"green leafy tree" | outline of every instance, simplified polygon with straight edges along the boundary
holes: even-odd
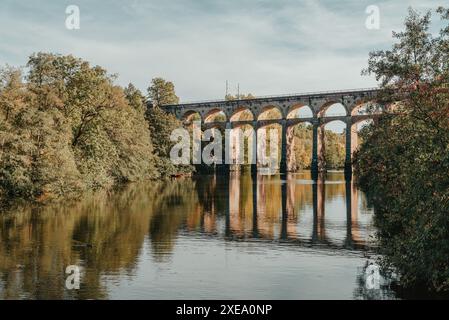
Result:
[[[326,129],[325,136],[325,147],[324,151],[325,153],[326,169],[340,169],[344,168],[346,147],[345,144],[345,134],[340,134]]]
[[[312,158],[313,139],[313,135],[312,126],[301,123],[294,127],[293,136],[293,147],[294,161],[291,165],[291,170],[294,171],[302,170],[306,169],[310,169]]]
[[[115,77],[107,74],[106,70],[98,66],[92,66],[87,62],[72,56],[64,56],[47,53],[38,53],[31,56],[28,63],[28,73],[23,81],[22,76],[18,70],[10,68],[3,69],[0,74],[0,196],[43,200],[75,195],[79,195],[81,191],[109,187],[118,183],[155,178],[159,176],[155,166],[157,160],[153,150],[149,128],[144,116],[144,104],[142,94],[131,85],[124,89],[113,84]]]
[[[63,114],[57,109],[41,110],[36,103],[38,100],[36,95],[26,89],[26,84],[21,81],[21,76],[18,71],[7,68],[1,72],[3,83],[0,95],[0,196],[32,198],[39,196],[44,198],[51,194],[57,197],[67,192],[83,190],[83,185],[80,181],[81,176],[76,166],[73,153],[70,147],[71,139],[70,128],[64,118]]]
[[[163,78],[154,78],[151,83],[148,89],[149,100],[153,107],[158,107],[164,105],[175,104],[179,104],[179,98],[176,94],[174,85],[172,82],[164,80]]]
[[[170,158],[170,152],[175,143],[170,140],[171,133],[175,130],[183,127],[182,123],[174,115],[167,113],[160,108],[148,108],[146,115],[153,143],[154,152],[157,157],[156,164],[157,170],[162,177],[168,177],[175,174],[192,172],[192,167],[188,166],[174,165]]]
[[[139,113],[144,115],[146,111],[146,99],[140,90],[139,90],[131,83],[124,89],[124,93],[127,100],[131,107],[133,107]]]
[[[240,94],[233,96],[235,95],[228,94],[225,96],[225,100],[229,101],[238,100],[242,100],[255,99],[255,96],[250,93],[246,94]]]
[[[421,15],[411,9],[405,21],[405,31],[393,34],[396,42],[391,50],[377,51],[370,54],[369,65],[366,74],[374,74],[385,90],[380,96],[381,101],[390,107],[378,124],[365,128],[362,132],[364,142],[355,158],[356,173],[361,186],[368,191],[372,198],[376,209],[375,221],[378,227],[379,251],[385,255],[382,261],[385,270],[395,271],[400,277],[400,284],[405,288],[418,287],[434,291],[449,291],[449,285],[449,91],[448,87],[449,71],[449,29],[447,22],[449,15],[446,9],[438,9],[445,24],[438,36],[433,36],[429,31],[431,20],[431,12]]]

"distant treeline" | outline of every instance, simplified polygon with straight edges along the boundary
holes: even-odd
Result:
[[[294,165],[296,165],[296,169],[310,169],[311,167],[313,140],[313,129],[311,125],[300,124],[294,127],[293,140],[294,159],[295,159]],[[324,155],[327,169],[344,169],[346,152],[346,137],[344,133],[337,133],[330,130],[325,130],[324,145]]]

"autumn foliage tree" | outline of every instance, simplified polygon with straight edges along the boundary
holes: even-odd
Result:
[[[369,60],[369,65],[365,73],[375,75],[384,89],[379,99],[390,108],[376,126],[372,126],[363,130],[363,144],[355,158],[356,173],[363,188],[367,190],[373,199],[376,210],[375,220],[378,227],[378,237],[381,251],[384,255],[383,264],[384,268],[398,274],[401,286],[408,288],[419,287],[434,291],[449,291],[449,103],[449,27],[447,23],[449,11],[441,8],[438,11],[445,25],[438,36],[433,36],[429,31],[431,20],[431,12],[421,15],[411,9],[405,21],[405,31],[393,34],[396,42],[391,50],[371,52]]]
[[[160,161],[154,151],[149,125],[145,118],[146,100],[140,92],[132,84],[124,89],[114,84],[115,77],[108,74],[106,70],[98,66],[92,66],[87,62],[69,55],[65,56],[46,53],[38,53],[31,56],[27,65],[28,73],[23,77],[21,70],[8,67],[0,70],[0,197],[18,197],[43,200],[79,194],[83,191],[109,187],[118,183],[158,178],[162,175],[155,167]],[[158,140],[158,144],[163,144],[170,140]]]
[[[150,134],[152,138],[154,150],[154,154],[157,156],[155,164],[158,172],[163,176],[169,176],[180,173],[188,173],[192,171],[192,166],[186,166],[174,165],[170,158],[170,153],[171,149],[176,143],[170,139],[171,133],[175,130],[183,127],[182,122],[178,120],[175,116],[162,110],[161,106],[169,104],[175,104],[179,103],[179,99],[176,94],[174,84],[161,78],[154,78],[148,88],[148,106],[145,116],[149,126]]]
[[[162,78],[158,77],[159,78],[153,78],[151,83],[148,89],[148,95],[150,104],[154,107],[159,107],[164,105],[175,104],[179,103],[179,98],[175,92],[175,88],[173,83]]]

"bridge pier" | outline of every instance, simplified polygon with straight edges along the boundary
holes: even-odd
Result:
[[[311,168],[312,166],[312,179],[317,180],[319,176],[320,172],[325,171],[324,148],[324,129],[320,123],[319,119],[315,119],[313,125],[313,134],[312,163]]]
[[[280,174],[286,174],[287,172],[287,120],[283,119],[281,123],[282,127],[281,141],[281,151],[280,170]]]
[[[230,134],[231,124],[230,122],[226,122],[224,134],[222,140],[222,155],[221,164],[220,164],[216,166],[217,174],[224,175],[229,175],[230,171]]]
[[[346,121],[346,149],[345,166],[344,170],[345,174],[345,179],[347,180],[351,180],[352,178],[352,141],[353,137],[352,132],[352,124],[351,117],[348,116],[347,120]]]
[[[345,170],[345,176],[346,180],[351,180],[353,173],[353,156],[354,152],[358,147],[358,139],[357,124],[353,122],[353,120],[349,115],[346,121],[346,147]],[[376,119],[378,118],[373,118]]]
[[[253,122],[253,127],[254,133],[252,139],[252,145],[247,147],[252,149],[251,150],[251,158],[249,159],[251,167],[251,175],[253,176],[253,180],[254,178],[258,179],[257,178],[258,165],[257,167],[258,159],[258,136],[257,138],[258,122],[256,121]]]

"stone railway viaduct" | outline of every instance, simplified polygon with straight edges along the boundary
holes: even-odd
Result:
[[[308,93],[276,96],[269,96],[240,100],[225,100],[197,102],[162,106],[165,111],[174,114],[177,118],[186,122],[195,114],[199,115],[203,130],[214,127],[229,129],[237,128],[243,125],[251,125],[255,130],[271,124],[278,124],[282,126],[280,173],[286,173],[288,169],[287,165],[288,141],[287,137],[289,129],[299,123],[309,123],[313,126],[312,171],[314,176],[325,170],[324,147],[324,126],[330,122],[339,120],[346,124],[346,147],[345,170],[347,176],[352,176],[352,154],[357,146],[356,124],[369,119],[376,121],[380,114],[384,111],[385,107],[376,103],[376,98],[379,92],[379,88],[369,88],[367,89],[359,89]],[[346,111],[346,115],[327,115],[326,111],[334,104],[341,104]],[[298,110],[304,107],[309,108],[311,117],[298,117]],[[271,110],[278,110],[279,117],[275,119],[267,119],[266,113]],[[227,120],[218,122],[213,119],[218,114],[224,115]],[[243,112],[250,116],[251,120],[239,120]],[[366,112],[368,105],[376,105],[375,112]],[[252,164],[252,173],[257,172],[257,164]],[[229,170],[229,165],[223,165],[221,169],[225,171]]]

